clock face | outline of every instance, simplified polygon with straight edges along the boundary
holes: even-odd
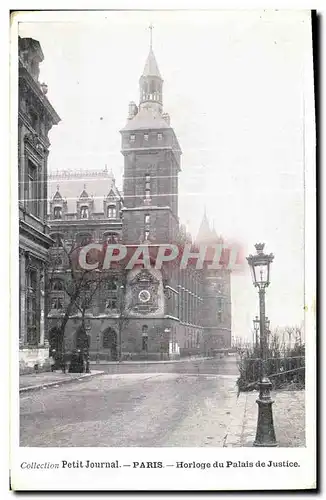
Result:
[[[151,296],[149,291],[147,290],[141,290],[138,295],[139,300],[144,303],[148,302],[149,301]]]

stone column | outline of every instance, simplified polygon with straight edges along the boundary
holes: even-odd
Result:
[[[18,132],[19,138],[18,136],[19,145],[18,152],[19,156],[18,160],[19,164],[19,173],[18,171],[19,179],[19,203],[24,207],[25,191],[25,152],[24,133],[25,127],[21,125],[18,130],[20,131]]]
[[[39,272],[39,279],[40,277],[39,286],[39,306],[40,316],[39,337],[39,345],[43,346],[45,342],[45,305],[44,278],[45,280],[44,273],[44,264],[41,264],[41,268]]]
[[[21,348],[27,342],[26,319],[26,266],[25,251],[20,248],[19,251],[19,270],[20,292],[20,306],[19,339],[19,344]]]

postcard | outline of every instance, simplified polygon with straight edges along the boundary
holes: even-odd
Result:
[[[316,488],[316,380],[315,161],[316,155],[313,11],[301,10],[134,10],[88,10],[18,11],[12,13],[10,58],[12,243],[11,258],[12,315],[11,320],[11,433],[10,480],[13,491],[181,491],[300,490]]]

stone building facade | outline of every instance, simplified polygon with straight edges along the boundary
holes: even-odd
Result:
[[[50,191],[49,222],[53,239],[68,241],[112,243],[119,242],[131,249],[142,245],[156,251],[163,244],[172,243],[182,245],[192,243],[179,221],[178,210],[178,177],[181,167],[181,149],[168,114],[163,111],[163,80],[151,47],[139,82],[140,90],[139,104],[130,103],[127,123],[121,131],[122,144],[121,149],[124,160],[123,194],[117,189],[113,175],[106,171],[54,172],[49,180]],[[231,334],[230,273],[226,269],[209,271],[206,263],[204,269],[197,269],[193,263],[182,270],[179,265],[169,265],[160,269],[135,267],[125,274],[123,279],[117,278],[104,280],[94,296],[93,303],[85,313],[87,333],[89,337],[90,355],[93,359],[117,359],[117,348],[123,357],[154,359],[174,358],[183,355],[209,353],[217,348],[231,346]],[[54,331],[65,312],[66,295],[63,286],[56,285],[56,289],[49,290],[49,332]],[[67,323],[65,337],[65,348],[69,351],[76,348],[82,320],[80,311],[75,311]],[[205,214],[196,242],[197,247],[200,243],[214,245],[221,241],[210,227]],[[56,269],[59,280],[65,280],[66,264],[63,250],[62,268]],[[124,313],[118,307],[122,301]],[[122,314],[128,317],[123,321]]]
[[[47,166],[50,142],[48,136],[49,130],[61,120],[47,98],[47,85],[39,83],[39,65],[44,58],[39,42],[30,38],[19,38],[19,80],[18,147],[18,189],[19,211],[19,277],[20,281],[19,304],[19,334],[20,364],[22,370],[43,366],[48,358],[47,329],[47,314],[45,310],[44,289],[45,274],[48,257],[48,251],[53,242],[49,236],[47,217]]]

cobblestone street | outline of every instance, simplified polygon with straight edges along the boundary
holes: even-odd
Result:
[[[21,446],[51,447],[62,446],[97,446],[101,447],[138,446],[146,447],[159,446],[229,447],[234,446],[251,446],[254,438],[257,415],[256,393],[242,394],[238,397],[236,382],[238,374],[235,357],[226,357],[221,359],[187,361],[183,363],[149,364],[143,366],[142,373],[127,373],[134,369],[130,365],[120,366],[121,373],[107,373],[84,380],[21,394]],[[289,392],[278,393],[274,409],[276,432],[281,438],[280,446],[304,446],[304,394]],[[113,370],[113,365],[100,368],[104,371]],[[138,365],[137,371],[142,371]]]

